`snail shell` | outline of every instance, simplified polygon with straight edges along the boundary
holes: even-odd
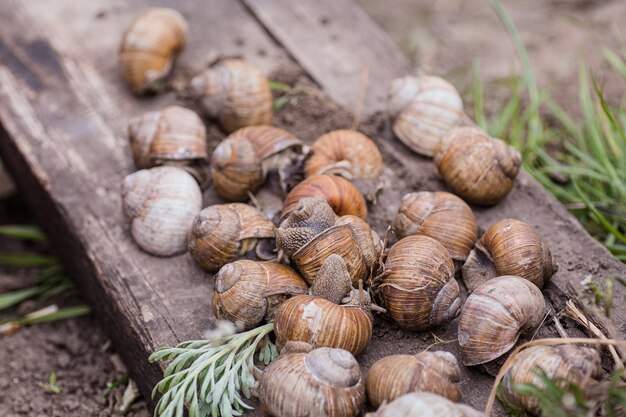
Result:
[[[409,193],[402,198],[401,204],[392,226],[393,230],[399,239],[412,235],[423,235],[433,238],[443,245],[449,252],[452,258],[458,266],[465,261],[477,238],[478,229],[476,219],[471,209],[464,201],[452,194],[445,192],[425,192]]]
[[[516,150],[499,139],[491,138],[479,129],[466,127],[451,130],[435,154],[434,161],[439,172],[448,186],[458,195],[466,201],[482,205],[494,205],[507,195],[513,185],[521,164],[521,155]]]
[[[454,86],[442,78],[434,76],[407,76],[395,80],[391,82],[388,95],[387,107],[389,115],[392,120],[394,134],[411,149],[419,154],[432,157],[440,141],[450,129],[461,124],[464,116],[462,100]]]
[[[508,275],[514,275],[527,279],[541,289],[558,269],[558,265],[547,246],[542,242],[539,236],[531,226],[518,220],[506,219],[493,224],[479,240],[462,269],[464,281],[469,291],[473,291],[488,280],[497,276]]]
[[[366,414],[366,417],[403,417],[407,416],[450,417],[486,417],[486,415],[466,405],[453,402],[444,397],[430,393],[420,392],[406,394],[385,405],[381,406],[376,412]]]
[[[227,263],[247,254],[262,259],[271,257],[270,252],[273,248],[273,241],[275,236],[273,223],[256,209],[248,205],[239,203],[226,204],[209,206],[201,211],[196,218],[190,233],[188,245],[190,254],[195,261],[206,270],[214,272]],[[261,253],[260,249],[267,249],[267,253]],[[268,242],[272,243],[265,248],[263,244]]]
[[[300,140],[285,130],[269,126],[254,126],[240,129],[230,135],[217,146],[211,158],[211,168],[214,188],[219,195],[228,200],[235,201],[246,201],[249,197],[248,192],[254,192],[264,183],[268,173],[277,170],[281,176],[285,174],[281,171],[294,160],[306,153],[306,149]]]
[[[378,408],[384,401],[389,402],[407,393],[414,392],[429,392],[443,396],[452,401],[459,401],[460,397],[459,385],[460,370],[457,360],[454,355],[448,352],[439,351],[435,352],[424,351],[414,355],[392,355],[383,358],[372,365],[368,373],[366,381],[366,390],[369,401],[373,407]]]
[[[370,312],[366,309],[356,305],[338,305],[326,299],[311,295],[299,295],[284,302],[277,310],[274,319],[277,349],[281,351],[287,342],[297,342],[314,349],[320,347],[329,347],[345,349],[357,357],[364,349],[372,336],[373,319]]]
[[[156,82],[167,76],[171,69],[175,55],[184,48],[188,34],[188,26],[181,14],[173,9],[163,8],[150,8],[135,19],[124,33],[119,52],[119,60],[123,78],[132,90],[139,93],[152,88]]]
[[[271,321],[278,306],[290,296],[300,294],[307,294],[308,286],[297,273],[287,266],[273,262],[259,262],[248,260],[239,260],[223,266],[216,275],[213,296],[213,310],[217,318],[229,320],[244,330],[252,329],[264,320]]]
[[[522,384],[532,384],[538,387],[544,387],[543,383],[537,374],[538,369],[542,369],[549,378],[555,380],[556,384],[565,390],[567,383],[575,383],[583,392],[593,377],[598,377],[601,371],[599,354],[595,349],[573,345],[558,345],[556,346],[534,346],[524,349],[514,357],[512,365],[503,377],[500,395],[501,400],[511,408],[525,410],[535,415],[541,415],[541,410],[538,397],[532,396],[525,396],[516,391],[515,387]]]
[[[206,130],[204,124],[197,114],[191,110],[178,106],[168,106],[161,110],[146,113],[131,119],[128,125],[128,131],[133,157],[138,168],[149,168],[160,164],[176,163],[185,165],[200,161],[208,161],[206,146]]]
[[[443,324],[455,318],[458,314],[461,302],[459,296],[459,286],[454,278],[455,272],[454,265],[448,251],[440,243],[429,237],[416,235],[407,237],[397,242],[390,250],[385,263],[385,272],[381,275],[382,283],[376,288],[375,292],[382,295],[384,303],[395,322],[402,327],[412,330],[425,330]]]
[[[472,366],[487,363],[503,355],[513,347],[521,334],[528,334],[534,332],[540,325],[544,317],[546,308],[544,299],[540,290],[528,280],[514,276],[503,276],[489,280],[475,290],[466,301],[459,318],[458,337],[462,360],[465,366]]]
[[[298,353],[282,356],[268,366],[260,378],[259,397],[263,409],[275,416],[286,417],[307,417],[311,416],[348,417],[356,416],[365,400],[364,384],[358,363],[350,353],[342,349],[320,348],[307,353]]]
[[[171,256],[185,251],[187,247],[187,237],[191,229],[195,217],[201,209],[202,201],[201,190],[193,177],[181,168],[164,166],[138,171],[127,176],[123,179],[122,189],[123,211],[131,221],[131,233],[136,243],[145,251],[155,255],[164,256]]]
[[[191,80],[191,90],[193,95],[199,98],[203,109],[209,117],[217,120],[225,131],[231,132],[244,127],[256,125],[269,125],[272,121],[272,97],[269,82],[263,73],[247,61],[239,59],[229,59],[220,62]]]
[[[341,177],[333,175],[314,175],[306,179],[293,188],[287,196],[285,200],[281,218],[285,218],[297,205],[302,198],[318,196],[322,196],[338,216],[353,215],[362,218],[367,217],[367,206],[364,197],[356,187],[350,182]]]

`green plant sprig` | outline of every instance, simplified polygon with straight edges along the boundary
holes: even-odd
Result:
[[[163,394],[156,406],[154,415],[161,417],[183,417],[186,405],[190,417],[225,417],[242,415],[245,409],[252,409],[242,398],[242,394],[247,399],[251,398],[256,387],[255,372],[261,372],[254,364],[254,354],[259,349],[259,360],[267,365],[279,355],[276,348],[269,338],[269,334],[274,330],[273,322],[248,331],[224,337],[184,342],[173,348],[160,348],[149,357],[150,362],[163,361],[172,361],[164,371],[164,377],[155,387],[152,394],[153,398],[159,393]]]

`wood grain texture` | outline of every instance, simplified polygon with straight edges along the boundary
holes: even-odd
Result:
[[[387,34],[380,29],[367,13],[351,0],[292,1],[288,0],[242,0],[273,36],[287,49],[289,53],[307,72],[312,78],[333,100],[349,109],[359,111],[358,105],[364,84],[366,87],[362,110],[365,116],[384,109],[389,81],[411,72],[411,64]],[[366,81],[362,81],[364,71],[368,72]]]

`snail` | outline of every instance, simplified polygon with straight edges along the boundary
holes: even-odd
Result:
[[[168,8],[150,8],[135,19],[124,33],[119,50],[119,62],[124,80],[133,91],[139,93],[155,88],[157,82],[167,76],[172,68],[175,55],[184,48],[188,34],[188,27],[186,21],[179,12]]]
[[[418,392],[420,393],[409,393],[402,396],[387,404],[382,405],[376,412],[366,414],[366,417],[403,417],[407,416],[450,417],[487,417],[485,414],[466,405],[453,402],[446,398],[432,393]]]
[[[422,155],[432,157],[438,144],[448,131],[454,127],[462,124],[464,116],[462,99],[453,85],[440,77],[423,75],[418,77],[408,76],[393,80],[390,84],[387,101],[387,110],[393,124],[393,132],[399,139],[415,152]]]
[[[268,366],[260,377],[259,386],[259,399],[263,409],[273,416],[282,417],[307,417],[311,416],[352,417],[357,415],[365,400],[364,384],[359,366],[355,358],[349,352],[342,349],[319,348],[307,353],[296,353],[283,356]]]
[[[374,279],[373,289],[374,293],[380,296],[394,321],[402,327],[412,330],[422,331],[448,322],[457,316],[461,302],[459,296],[459,286],[454,278],[455,272],[454,265],[448,251],[439,243],[430,237],[418,235],[406,237],[393,245],[389,251],[385,264],[384,272]]]
[[[546,308],[544,299],[540,290],[528,280],[514,276],[504,276],[491,279],[479,287],[469,296],[464,305],[459,318],[458,335],[462,361],[465,366],[472,366],[487,363],[503,355],[513,347],[521,334],[528,334],[533,332],[539,327],[543,320]]]
[[[264,320],[268,321],[272,320],[278,306],[290,296],[307,293],[308,287],[299,275],[289,267],[273,262],[260,262],[248,260],[237,260],[237,261],[224,265],[215,276],[212,307],[215,315],[218,319],[227,319],[243,330],[251,330]]]
[[[357,285],[359,280],[365,280],[376,266],[382,247],[380,239],[376,233],[370,229],[366,222],[356,216],[345,216],[338,218],[322,196],[301,199],[298,204],[284,220],[276,230],[276,241],[277,249],[291,259],[297,266],[303,277],[308,283],[312,283],[322,265],[331,254],[339,254],[346,263],[353,285]]]
[[[455,264],[457,271],[466,259],[477,238],[478,229],[476,219],[471,209],[463,200],[452,194],[445,192],[429,192],[423,191],[404,195],[401,201],[401,205],[391,227],[399,240],[410,235],[423,235],[433,238],[443,245],[449,252]]]
[[[356,187],[350,182],[341,177],[333,175],[314,175],[301,182],[290,191],[285,200],[281,218],[285,218],[297,205],[302,198],[318,196],[322,196],[338,216],[349,215],[353,215],[364,219],[367,215],[367,206],[364,197]]]
[[[440,395],[456,402],[460,399],[459,381],[460,377],[460,370],[457,360],[454,355],[448,352],[440,351],[434,352],[424,351],[414,355],[407,355],[403,354],[387,356],[376,362],[369,370],[366,381],[366,389],[368,400],[373,407],[377,408],[384,402],[389,402],[409,392],[428,392]]]
[[[481,205],[492,205],[497,203],[508,194],[513,185],[521,164],[521,156],[518,151],[499,139],[492,138],[477,128],[464,127],[451,130],[441,143],[434,156],[434,161],[439,172],[450,189],[466,201]]]
[[[356,356],[361,353],[371,338],[373,325],[372,308],[380,310],[377,306],[373,306],[368,293],[362,289],[362,281],[359,281],[359,289],[354,289],[351,285],[351,280],[344,262],[339,255],[333,254],[326,261],[311,288],[311,295],[298,295],[284,302],[276,311],[274,318],[276,345],[281,353],[308,351],[320,347],[329,347],[345,349]],[[335,304],[335,300],[341,300],[341,304]]]
[[[191,110],[178,106],[168,106],[161,110],[148,112],[131,119],[128,124],[128,133],[131,144],[131,149],[136,166],[140,168],[148,168],[159,165],[193,165],[208,161],[208,156],[206,148],[206,130],[204,124],[198,115]]]
[[[197,215],[190,233],[188,243],[189,252],[193,259],[206,270],[214,272],[226,264],[244,256],[254,259],[268,260],[273,258],[274,240],[275,236],[273,223],[256,209],[248,205],[240,203],[229,203],[231,204],[213,205],[205,208]]]
[[[269,126],[253,126],[246,128],[240,129],[230,135],[216,147],[211,158],[211,170],[214,188],[219,195],[228,200],[235,201],[244,201],[264,183],[269,172],[276,171],[279,175],[283,189],[286,189],[286,182],[290,175],[289,170],[303,160],[308,151],[308,147],[304,146],[300,140],[285,130]]]
[[[201,209],[202,199],[201,191],[195,179],[183,169],[175,167],[163,166],[138,171],[127,176],[123,179],[122,189],[123,211],[131,221],[131,233],[136,243],[145,251],[152,254],[162,256],[170,256],[184,252],[187,247],[187,238],[195,217]]]
[[[240,59],[229,59],[220,62],[192,79],[190,85],[192,95],[198,98],[202,108],[210,118],[216,119],[225,131],[232,132],[241,128],[256,125],[269,125],[272,121],[272,97],[269,82],[263,73],[247,61]]]
[[[503,377],[500,398],[506,405],[515,410],[524,410],[536,415],[540,415],[541,411],[538,398],[534,396],[523,395],[516,391],[515,387],[524,384],[531,384],[541,388],[545,386],[538,374],[540,369],[561,388],[565,389],[568,383],[575,383],[582,391],[596,378],[601,374],[600,357],[597,351],[591,348],[574,345],[558,345],[556,346],[532,346],[521,351],[513,358],[511,366]]]
[[[505,219],[494,224],[490,227],[476,244],[462,268],[463,279],[469,291],[473,291],[484,282],[497,276],[508,275],[514,275],[527,279],[541,289],[558,269],[558,265],[547,246],[543,243],[534,229],[526,223],[512,219]]]
[[[318,174],[338,175],[353,182],[362,193],[372,200],[380,187],[380,177],[382,170],[382,157],[378,148],[372,140],[361,133],[354,130],[336,130],[323,135],[316,140],[311,147],[313,154],[306,162],[305,169],[305,176],[309,177]]]

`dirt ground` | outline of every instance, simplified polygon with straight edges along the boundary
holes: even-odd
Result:
[[[126,373],[95,318],[91,316],[27,328],[14,335],[0,339],[0,391],[0,416],[62,416],[73,417],[114,415],[115,395],[105,399],[103,392],[108,384]],[[516,68],[513,49],[499,22],[484,0],[459,1],[420,1],[398,0],[389,7],[373,0],[359,1],[423,69],[461,79],[465,77],[473,59],[478,58],[483,62],[483,77],[489,82],[509,76]],[[577,76],[578,59],[582,56],[601,72],[604,67],[598,45],[617,45],[613,32],[613,18],[626,15],[626,4],[620,0],[608,1],[521,1],[505,1],[527,45],[541,83],[548,86],[568,108],[575,109],[577,89],[571,87]],[[345,114],[338,111],[328,115],[327,110],[314,105],[313,98],[305,97],[298,102],[288,105],[278,114],[277,123],[284,128],[298,128],[298,133],[304,140],[312,140],[320,129],[344,128],[350,126]],[[405,333],[389,323],[379,321],[374,331],[380,350],[366,358],[369,365],[384,353],[385,345],[406,337]],[[16,287],[29,278],[29,274],[9,269],[0,271],[0,292]],[[0,205],[0,223],[23,221],[28,218],[20,204]],[[39,306],[35,303],[25,303],[3,314],[0,318],[36,310]],[[149,414],[144,401],[139,401],[127,415],[144,417]],[[56,395],[44,386],[51,372],[55,372],[60,392]],[[71,305],[80,302],[76,295],[56,300],[61,305]],[[0,250],[20,250],[14,242],[1,240]],[[434,341],[431,334],[425,332],[415,350]],[[388,213],[373,212],[374,222],[388,217]],[[470,390],[472,382],[466,377],[461,383]],[[454,330],[451,325],[440,333],[444,336]],[[373,129],[380,125],[373,121],[365,130]],[[290,81],[288,74],[281,74],[281,81]],[[307,121],[302,120],[302,111],[306,108]],[[299,74],[293,74],[294,82]]]

